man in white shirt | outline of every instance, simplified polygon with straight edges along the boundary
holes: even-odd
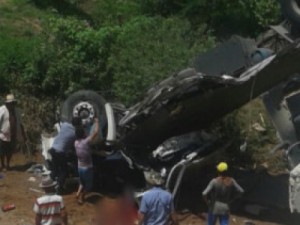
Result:
[[[33,210],[36,214],[35,223],[35,225],[67,225],[68,223],[68,218],[67,213],[66,213],[64,204],[63,199],[61,196],[55,194],[55,186],[58,184],[49,177],[48,177],[44,179],[43,179],[41,185],[40,183],[40,187],[44,189],[45,193],[45,195],[37,199],[34,205]]]
[[[24,130],[21,124],[20,116],[16,108],[16,101],[14,95],[10,94],[6,96],[6,100],[4,105],[0,107],[0,149],[1,167],[4,169],[10,169],[10,162],[18,141],[24,141],[25,139]]]

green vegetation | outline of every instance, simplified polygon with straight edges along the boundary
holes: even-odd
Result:
[[[25,114],[31,114],[27,119],[28,123],[41,114],[53,119],[56,104],[70,93],[83,88],[96,90],[107,98],[123,102],[129,105],[138,100],[148,87],[173,73],[188,66],[193,56],[214,46],[218,41],[226,38],[235,33],[247,36],[255,37],[270,24],[278,22],[281,18],[277,0],[173,0],[15,0],[0,0],[0,93],[4,94],[10,91],[22,96]],[[235,131],[226,126],[228,132],[238,132],[239,138],[238,142],[246,137],[251,146],[250,152],[255,152],[255,147],[262,144],[267,147],[274,142],[274,131],[268,126],[269,133],[257,136],[243,132],[249,123],[243,123],[245,117],[234,114],[227,121],[236,126]],[[29,126],[35,136],[43,126],[50,125],[51,121],[41,119],[38,126]],[[51,111],[40,110],[29,107],[29,99],[36,104],[40,101]],[[255,104],[249,107],[259,111],[263,110],[261,105]],[[253,143],[256,139],[260,143]]]
[[[106,97],[115,98],[129,104],[137,100],[140,96],[150,85],[175,72],[187,66],[194,55],[206,50],[214,45],[216,40],[221,39],[233,33],[237,33],[254,36],[270,23],[276,22],[279,18],[279,12],[276,0],[259,0],[251,1],[235,0],[231,1],[185,0],[122,0],[116,1],[106,0],[0,0],[0,79],[6,82],[1,82],[1,92],[5,94],[9,90],[21,90],[27,94],[36,94],[63,98],[71,92],[84,88],[94,89],[103,93]]]

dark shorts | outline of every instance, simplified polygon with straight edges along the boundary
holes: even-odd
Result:
[[[83,187],[84,191],[88,192],[92,190],[93,184],[93,168],[80,168],[79,166],[78,170],[80,181],[80,183]]]
[[[15,149],[15,145],[13,141],[9,142],[0,140],[0,155],[8,155],[13,154],[13,153]]]

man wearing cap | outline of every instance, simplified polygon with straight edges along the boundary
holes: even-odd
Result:
[[[228,171],[228,166],[226,162],[222,162],[217,165],[218,177],[211,180],[211,181],[207,187],[203,192],[204,199],[208,205],[209,210],[208,215],[208,225],[215,225],[219,218],[220,225],[228,225],[229,223],[230,203],[237,197],[244,192],[244,191],[233,178],[229,177],[227,173]]]
[[[41,185],[40,183],[40,187],[44,189],[45,193],[45,195],[37,199],[34,205],[33,210],[35,212],[36,216],[35,221],[35,225],[67,225],[68,223],[68,218],[67,213],[66,213],[64,204],[63,199],[61,196],[55,194],[55,186],[58,184],[49,177],[43,179]]]
[[[21,122],[19,113],[16,108],[16,101],[14,95],[10,94],[6,96],[5,104],[0,107],[0,149],[1,167],[4,169],[10,169],[10,162],[14,151],[16,147],[17,141],[24,141],[25,139],[24,130]]]
[[[145,173],[145,177],[148,183],[153,186],[151,189],[144,193],[141,203],[139,211],[139,225],[166,225],[170,223],[168,222],[173,222],[173,224],[177,224],[177,221],[175,217],[174,210],[172,195],[168,191],[163,190],[162,185],[164,184],[164,180],[160,174],[154,171],[149,172]]]

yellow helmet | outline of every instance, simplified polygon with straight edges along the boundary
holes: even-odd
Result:
[[[218,172],[222,172],[220,173],[227,171],[228,169],[228,167],[227,163],[223,162],[220,162],[217,166],[217,168]]]

